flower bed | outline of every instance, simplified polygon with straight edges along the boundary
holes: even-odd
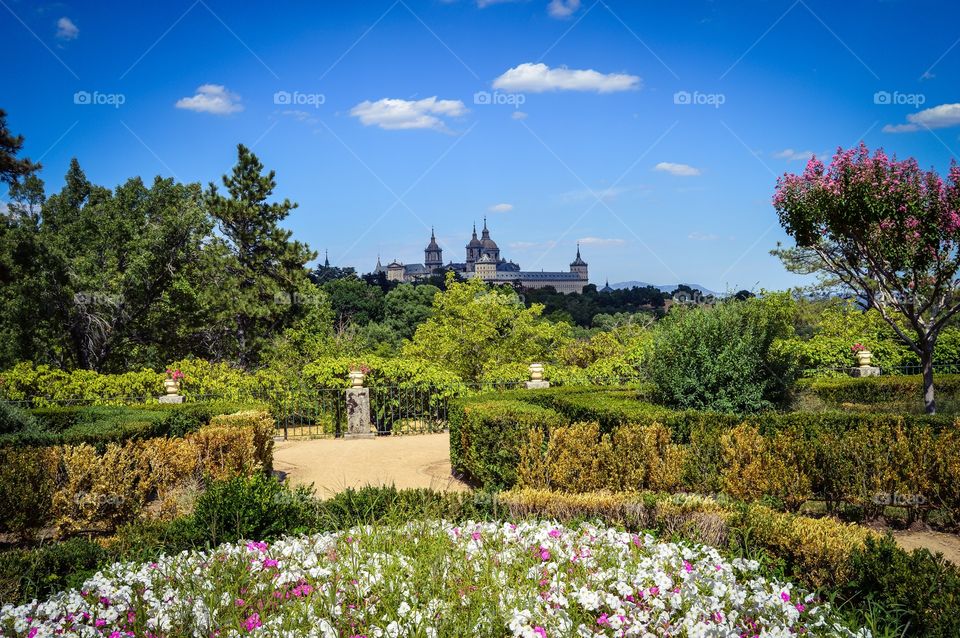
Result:
[[[439,522],[416,522],[400,528],[357,528],[349,532],[288,538],[271,545],[258,542],[222,546],[208,553],[184,553],[147,564],[116,564],[88,580],[80,590],[67,591],[44,602],[0,609],[0,635],[40,637],[65,634],[84,636],[355,636],[521,636],[532,638],[573,635],[640,636],[775,635],[868,636],[868,631],[851,632],[837,621],[830,608],[786,584],[760,576],[756,562],[739,559],[728,561],[710,547],[657,541],[653,538],[586,524],[574,528],[543,522],[466,524],[462,528]]]

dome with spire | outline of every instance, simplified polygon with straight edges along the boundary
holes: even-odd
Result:
[[[467,248],[477,248],[482,247],[482,244],[478,238],[475,225],[474,223],[472,238],[468,244],[467,243]]]
[[[436,241],[434,229],[431,227],[431,236],[430,241],[425,250],[431,251],[435,251],[440,250],[440,248]]]
[[[484,225],[482,231],[482,237],[480,242],[483,248],[489,250],[498,250],[498,246],[494,240],[490,236],[489,231],[487,227],[486,218],[484,218]]]
[[[575,260],[570,263],[571,267],[580,266],[587,266],[587,264],[582,258],[580,252],[580,247],[578,242],[577,247],[577,251]]]

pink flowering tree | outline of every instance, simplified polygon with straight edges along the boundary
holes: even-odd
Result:
[[[928,413],[935,413],[933,366],[934,351],[940,332],[960,309],[960,167],[953,161],[946,181],[935,171],[922,171],[914,159],[899,161],[878,150],[872,155],[863,143],[857,149],[839,149],[829,167],[812,157],[802,175],[786,174],[778,180],[773,202],[785,231],[796,240],[796,249],[779,252],[787,265],[797,272],[820,272],[859,295],[870,308],[875,308],[900,338],[918,356],[922,364],[925,408]]]

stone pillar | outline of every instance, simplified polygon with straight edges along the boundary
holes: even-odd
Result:
[[[544,366],[540,363],[530,364],[529,369],[531,380],[526,383],[526,389],[541,389],[550,387],[550,383],[544,379]]]
[[[343,438],[353,439],[358,438],[374,438],[377,434],[371,430],[370,405],[370,397],[369,388],[350,388],[346,390],[347,429]]]
[[[856,378],[865,377],[880,376],[881,372],[880,368],[876,366],[858,366],[850,369],[850,375]]]

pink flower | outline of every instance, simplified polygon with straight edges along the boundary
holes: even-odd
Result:
[[[548,533],[549,536],[553,538],[558,538],[562,535],[561,534],[560,530],[553,528]]]
[[[249,632],[253,631],[253,630],[262,626],[262,622],[258,613],[254,613],[248,617],[244,623],[244,628]]]
[[[548,561],[550,559],[551,555],[548,549],[544,547],[541,547],[539,551],[540,558],[544,561]]]
[[[541,626],[535,626],[533,629],[534,633],[541,637],[542,638],[546,638],[547,636],[545,629]]]
[[[263,567],[266,568],[272,568],[277,567],[278,563],[279,562],[275,559],[268,558],[263,560]]]
[[[693,566],[692,568],[692,564],[688,561],[684,560],[683,564],[684,566],[684,570],[688,573],[692,572]]]
[[[788,592],[782,592],[780,596],[783,602],[789,602],[790,598],[790,596]]]
[[[597,624],[602,626],[610,624],[609,623],[608,614],[604,613],[597,618]]]
[[[478,541],[482,538],[482,534],[478,531],[474,531],[471,536],[474,541]]]

